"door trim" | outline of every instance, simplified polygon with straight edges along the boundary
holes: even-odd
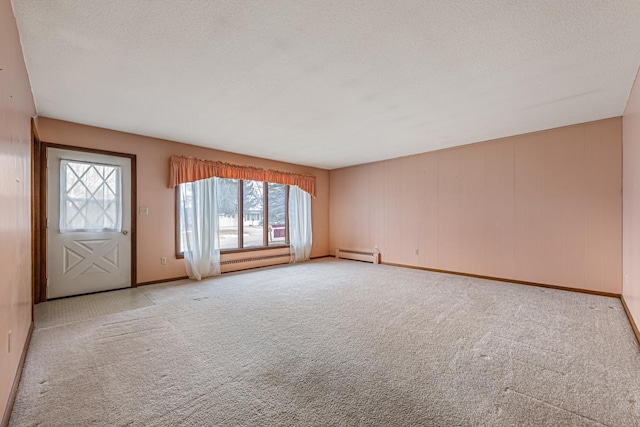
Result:
[[[32,322],[34,319],[34,305],[40,301],[39,287],[40,281],[40,274],[41,235],[40,226],[41,222],[40,201],[40,191],[41,187],[40,182],[40,164],[41,144],[34,119],[32,117],[31,122],[31,134],[32,138],[31,157],[31,221],[32,233],[31,237],[32,243],[32,318]]]
[[[36,246],[40,249],[38,258],[39,264],[39,274],[35,277],[33,294],[35,303],[47,301],[46,277],[47,253],[47,229],[46,225],[47,213],[47,149],[51,148],[128,158],[131,162],[131,287],[137,287],[137,198],[137,178],[136,155],[132,154],[53,143],[42,141],[36,141],[40,148],[39,154],[35,159],[39,164],[34,168],[35,172],[33,202],[39,204],[35,225],[39,226],[39,230],[35,227],[33,231],[36,240]]]

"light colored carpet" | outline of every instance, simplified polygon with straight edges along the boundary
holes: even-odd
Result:
[[[153,305],[152,301],[136,288],[131,288],[75,297],[58,299],[35,305],[34,318],[35,328],[39,329],[86,320],[102,316]]]
[[[140,288],[156,305],[34,332],[10,426],[328,426],[589,425],[629,426],[640,425],[640,350],[618,299],[364,263],[324,259],[308,263],[226,275],[199,283],[164,284]]]

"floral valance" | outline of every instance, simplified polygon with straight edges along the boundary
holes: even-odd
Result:
[[[206,160],[189,157],[179,156],[172,156],[169,161],[170,165],[169,176],[169,187],[174,188],[180,184],[214,177],[234,179],[263,181],[280,184],[295,185],[307,192],[314,198],[316,197],[316,177],[312,175],[300,174],[274,170],[270,170],[247,166],[242,166],[216,161]]]

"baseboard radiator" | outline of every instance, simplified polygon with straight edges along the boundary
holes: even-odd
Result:
[[[335,259],[347,259],[368,262],[375,264],[379,264],[380,260],[380,253],[376,250],[370,251],[366,250],[350,249],[336,249]]]
[[[223,273],[248,269],[289,263],[291,258],[288,247],[277,250],[268,250],[242,253],[228,254],[221,255],[221,271]]]

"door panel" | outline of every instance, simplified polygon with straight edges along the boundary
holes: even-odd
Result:
[[[85,152],[47,148],[47,259],[48,299],[127,287],[131,286],[131,192],[131,159]]]

